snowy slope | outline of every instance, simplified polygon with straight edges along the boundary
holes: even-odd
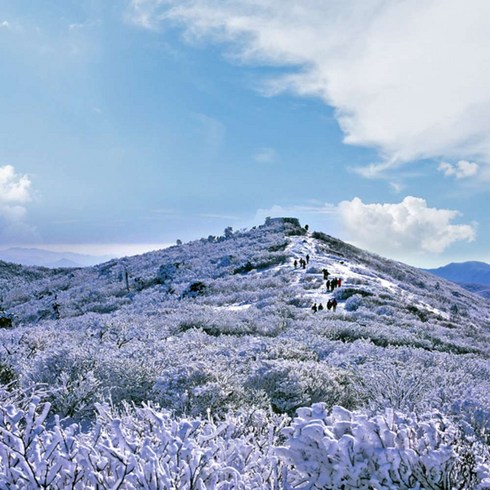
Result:
[[[461,465],[471,442],[451,445],[460,429],[473,434],[472,444],[482,444],[490,430],[490,309],[488,301],[454,284],[418,269],[371,254],[322,233],[308,233],[295,219],[273,219],[256,228],[205,239],[138,256],[119,259],[86,269],[54,270],[0,263],[0,305],[13,317],[14,329],[0,329],[0,381],[27,391],[39,385],[56,414],[89,423],[99,402],[109,398],[116,409],[125,402],[158,404],[165,412],[164,416],[147,407],[137,414],[121,417],[99,412],[99,421],[105,429],[103,440],[77,439],[81,451],[92,451],[93,461],[116,455],[140,444],[141,475],[150,464],[163,471],[152,455],[166,453],[163,445],[149,452],[146,445],[171,440],[188,452],[176,459],[165,478],[176,478],[180,462],[202,450],[219,456],[209,468],[227,468],[212,474],[226,482],[231,466],[244,483],[223,488],[261,488],[282,487],[286,478],[291,488],[303,488],[301,483],[350,481],[351,488],[407,488],[402,481],[417,481],[425,488],[420,474],[431,475],[433,489],[446,479],[444,462],[448,456]],[[404,468],[431,463],[433,467],[401,474],[399,460],[393,460],[387,481],[387,459],[403,449],[391,447],[404,439],[407,454]],[[349,449],[354,436],[357,462],[381,480],[368,481],[349,466]],[[345,467],[329,465],[318,441],[326,441]],[[483,466],[471,470],[482,482],[489,466],[484,448],[477,446]],[[198,439],[186,439],[187,427],[198,427],[203,416],[208,427]],[[285,441],[279,433],[286,420],[282,414],[293,415],[299,413]],[[328,292],[322,270],[343,281],[341,287]],[[336,298],[337,310],[312,311],[311,306]],[[127,427],[129,444],[122,446],[120,428]],[[114,486],[110,472],[96,478]],[[387,422],[383,419],[386,409],[399,411]],[[293,263],[308,256],[310,260],[304,269]],[[79,465],[90,473],[103,471],[83,464]],[[271,446],[284,443],[286,449],[275,452]],[[225,452],[212,452],[211,441]],[[315,478],[305,456],[315,466]],[[112,443],[110,456],[103,454]]]
[[[138,256],[111,261],[95,267],[77,270],[26,268],[5,264],[0,269],[0,292],[3,307],[16,317],[18,325],[36,325],[43,320],[82,318],[90,313],[111,315],[117,312],[121,315],[170,313],[216,315],[220,312],[259,314],[282,306],[293,316],[311,317],[311,306],[335,298],[338,302],[337,312],[324,311],[312,322],[337,319],[351,322],[353,318],[365,316],[370,322],[375,318],[378,326],[374,331],[368,328],[361,337],[375,339],[384,328],[411,338],[418,343],[444,349],[451,344],[455,350],[488,352],[488,343],[475,342],[475,337],[487,339],[490,322],[490,309],[486,301],[449,282],[406,265],[388,260],[361,250],[321,233],[307,233],[297,224],[272,219],[268,224],[249,231],[238,232],[229,237],[214,237]],[[327,269],[331,278],[342,278],[342,287],[332,291],[327,291],[322,269]],[[294,268],[293,261],[311,256],[306,268]],[[221,316],[215,323],[223,322]]]

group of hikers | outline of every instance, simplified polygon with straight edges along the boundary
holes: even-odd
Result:
[[[337,305],[338,304],[336,299],[335,298],[333,299],[329,299],[326,305],[327,310],[331,310],[332,309],[335,313]],[[317,304],[316,301],[311,308],[313,312],[324,310],[324,307],[322,303]]]
[[[328,293],[342,286],[342,278],[335,278],[329,279],[330,273],[325,267],[322,270],[323,275],[323,279],[326,280],[326,287]],[[293,263],[295,270],[299,266],[303,269],[305,269],[310,260],[310,255],[306,254],[305,258],[294,259]],[[337,301],[334,297],[333,299],[329,299],[326,305],[327,310],[331,310],[336,311]],[[325,308],[322,303],[317,304],[315,301],[311,308],[313,312],[321,311]]]
[[[298,263],[302,269],[306,269],[306,265],[309,263],[310,257],[308,253],[305,257],[305,259],[301,258],[300,257],[299,262],[296,258],[294,261],[294,267],[295,269],[298,267]]]
[[[332,291],[338,287],[341,287],[342,281],[342,279],[340,278],[333,278],[332,280],[328,280],[326,281],[326,285],[327,291]]]

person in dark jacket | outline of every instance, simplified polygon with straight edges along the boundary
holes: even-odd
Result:
[[[332,301],[330,298],[327,303],[327,309],[330,311],[332,307]]]
[[[318,306],[318,311],[320,311],[324,309],[323,305],[322,304],[321,302]]]
[[[318,309],[317,305],[316,304],[315,302],[312,307],[311,306],[312,311],[316,313]]]
[[[335,313],[337,305],[337,300],[334,298],[332,301],[332,308]]]

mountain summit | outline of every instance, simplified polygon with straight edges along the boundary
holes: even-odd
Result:
[[[127,313],[148,303],[148,311],[178,302],[180,309],[206,311],[212,308],[227,312],[251,309],[258,310],[280,304],[289,309],[296,308],[298,313],[307,313],[313,304],[324,304],[336,298],[339,313],[366,311],[378,316],[380,325],[388,323],[391,317],[398,316],[399,322],[416,320],[434,327],[451,328],[451,323],[465,317],[465,323],[488,321],[488,307],[482,300],[453,285],[415,268],[368,253],[323,233],[308,233],[295,218],[269,218],[265,224],[248,231],[233,232],[229,227],[222,237],[215,236],[143,255],[114,260],[81,270],[44,270],[36,268],[10,267],[12,276],[6,275],[0,286],[4,307],[13,313],[23,325],[51,319],[50,302],[54,296],[59,306],[60,319],[78,317],[91,313],[111,313],[123,309]],[[341,279],[341,288],[327,288],[327,279]],[[310,259],[303,268],[299,262],[306,258]],[[6,274],[10,266],[4,263],[3,269]]]
[[[175,438],[180,423],[178,448],[207,420],[208,426],[186,455],[215,438],[226,437],[226,443],[241,447],[214,461],[213,475],[225,482],[228,476],[216,472],[216,465],[232,465],[245,483],[235,488],[270,488],[268,478],[295,489],[305,482],[321,482],[310,488],[341,488],[341,481],[351,481],[350,488],[411,488],[407,481],[419,482],[422,488],[439,488],[446,481],[448,457],[454,465],[472,464],[458,474],[466,489],[465,471],[482,481],[490,468],[463,456],[477,450],[481,463],[486,457],[484,442],[490,423],[490,305],[486,300],[427,272],[368,253],[323,233],[309,231],[293,218],[278,218],[248,230],[225,233],[143,255],[114,260],[92,267],[72,270],[25,267],[0,262],[0,294],[6,328],[0,329],[0,381],[25,390],[41,385],[54,413],[89,424],[96,416],[116,448],[127,452],[161,438],[163,419]],[[99,402],[109,399],[115,408],[145,405],[141,413],[112,418]],[[370,465],[365,474],[352,471],[347,445],[360,452],[354,459]],[[130,456],[146,468],[151,454],[167,454],[167,443],[160,448]],[[121,423],[131,433],[125,447],[119,442]],[[335,449],[344,469],[334,465],[326,455]],[[385,464],[390,465],[390,486],[382,486]],[[296,412],[298,418],[282,437],[282,428]],[[104,452],[108,443],[99,441],[93,432],[94,445]],[[211,416],[225,424],[212,428]],[[101,471],[81,463],[86,472]],[[205,478],[201,488],[215,488]],[[269,465],[285,469],[270,473]],[[230,462],[231,453],[244,458]],[[405,431],[413,431],[401,446]],[[329,449],[319,450],[329,437]],[[167,415],[156,414],[156,406]]]

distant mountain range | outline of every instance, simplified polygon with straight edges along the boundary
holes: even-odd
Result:
[[[484,262],[472,261],[458,263],[451,263],[445,266],[434,269],[426,269],[426,271],[450,281],[457,283],[468,290],[490,299],[490,265]]]
[[[107,261],[114,257],[108,256],[96,256],[84,254],[80,254],[71,252],[57,252],[34,248],[28,248],[17,247],[4,250],[0,250],[0,260],[13,263],[29,266],[39,266],[53,268],[67,268],[86,267],[96,265]]]

